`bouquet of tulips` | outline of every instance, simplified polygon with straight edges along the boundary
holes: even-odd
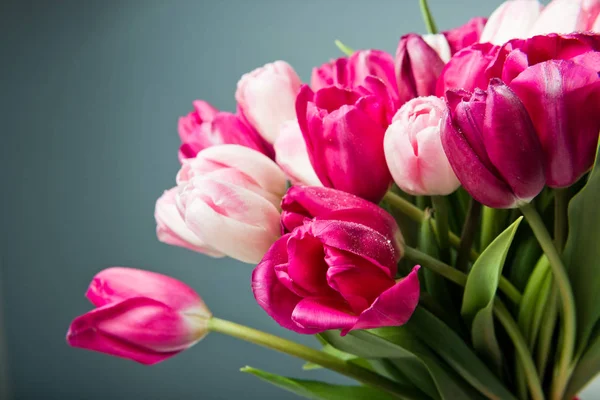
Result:
[[[108,268],[94,277],[86,296],[97,308],[73,320],[67,336],[68,344],[148,364],[158,363],[192,346],[212,330],[304,359],[306,369],[327,368],[358,381],[354,387],[284,377],[248,367],[242,371],[310,399],[401,399],[424,400],[489,399],[571,400],[600,370],[600,219],[600,162],[597,155],[600,123],[600,0],[555,0],[545,7],[535,0],[506,1],[488,18],[474,18],[458,28],[438,33],[425,1],[420,2],[430,35],[407,34],[401,38],[395,56],[379,50],[353,50],[338,42],[345,55],[313,69],[310,84],[303,84],[291,66],[280,60],[244,75],[236,86],[237,113],[219,111],[205,101],[194,101],[194,111],[179,119],[181,168],[176,177],[177,185],[163,194],[155,204],[158,240],[215,257],[229,256],[255,266],[250,279],[256,303],[283,328],[315,336],[323,347],[319,350],[213,316],[196,292],[182,282],[156,273],[121,267]]]

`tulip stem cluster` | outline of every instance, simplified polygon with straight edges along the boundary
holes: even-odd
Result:
[[[435,212],[436,229],[441,255],[441,259],[446,262],[450,262],[449,237],[449,229],[448,220],[449,216],[448,209],[448,204],[446,200],[443,196],[432,196],[431,199]]]
[[[423,398],[423,394],[419,391],[392,381],[380,375],[352,363],[329,354],[265,332],[229,321],[213,317],[208,321],[208,330],[217,332],[296,357],[334,371],[365,384],[385,391],[397,398],[409,400],[418,400]]]
[[[384,198],[388,203],[414,221],[421,224],[425,217],[424,211],[395,193],[391,192],[387,192]],[[456,248],[460,248],[461,239],[454,232],[450,231],[448,233],[448,238],[451,245]],[[477,259],[480,254],[471,248],[470,253],[470,259],[473,261]],[[437,235],[437,224],[436,219],[432,218],[433,228]]]
[[[562,310],[561,318],[563,326],[562,331],[561,352],[554,373],[554,377],[551,391],[552,395],[552,399],[560,400],[564,391],[569,378],[569,369],[573,356],[576,329],[575,304],[573,294],[566,271],[558,251],[551,238],[537,210],[531,204],[527,204],[520,207],[523,214],[529,223],[532,230],[549,261],[554,275],[554,281],[558,288]]]
[[[404,250],[406,258],[414,262],[443,276],[449,280],[463,287],[466,285],[467,275],[449,265],[444,263],[429,255],[409,246],[405,246]],[[505,278],[501,276],[500,278],[499,285],[500,290],[515,304],[519,304],[523,295]]]

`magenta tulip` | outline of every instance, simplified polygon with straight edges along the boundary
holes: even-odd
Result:
[[[450,164],[463,187],[478,201],[487,206],[497,208],[514,208],[531,201],[544,187],[545,180],[542,148],[531,120],[524,106],[516,95],[499,79],[495,78],[490,81],[487,91],[477,89],[472,93],[461,90],[447,92],[448,111],[442,124],[442,143]]]
[[[417,274],[418,266],[406,277],[396,282],[397,263],[400,258],[399,243],[393,233],[397,228],[390,230],[391,216],[383,217],[380,211],[373,211],[376,206],[348,194],[325,188],[296,188],[289,194],[311,208],[322,211],[337,203],[344,203],[345,198],[356,207],[352,208],[335,207],[329,212],[324,212],[315,218],[306,217],[303,223],[277,241],[257,266],[252,275],[252,288],[258,304],[277,322],[284,327],[299,333],[312,334],[331,329],[340,329],[344,335],[350,330],[402,325],[409,319],[417,305],[420,292]],[[283,202],[284,212],[297,213],[302,206],[293,199]]]
[[[446,39],[452,55],[465,48],[479,42],[480,40],[481,34],[488,19],[481,17],[474,17],[462,26],[442,32]]]
[[[399,106],[416,97],[434,95],[436,90],[436,83],[444,67],[445,63],[438,54],[420,35],[414,34],[408,34],[401,38],[397,49],[395,61],[396,80],[398,85],[399,101]]]
[[[207,324],[212,315],[200,297],[189,287],[180,281],[157,273],[129,268],[113,267],[96,274],[85,295],[97,308],[73,320],[67,334],[67,342],[73,346],[133,360],[148,365],[160,362],[188,348],[200,340],[208,333]]]
[[[194,110],[187,115],[179,118],[178,129],[182,144],[179,150],[179,158],[181,162],[186,159],[195,157],[198,152],[211,146],[223,144],[237,144],[248,147],[263,153],[273,158],[273,149],[241,116],[226,112],[220,112],[207,102],[201,100],[193,101]]]
[[[351,193],[374,202],[381,200],[392,180],[385,161],[383,142],[385,131],[393,115],[394,109],[387,87],[380,79],[371,76],[366,78],[366,86],[370,86],[371,92],[361,88],[354,90],[333,86],[322,89],[314,93],[307,85],[301,89],[296,102],[298,121],[306,143],[310,161],[322,185]]]

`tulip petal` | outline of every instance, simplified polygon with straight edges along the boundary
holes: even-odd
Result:
[[[279,236],[279,212],[272,203],[252,191],[223,182],[217,181],[207,178],[194,178],[182,191],[179,196],[178,201],[183,204],[189,202],[185,205],[184,218],[187,226],[200,238],[215,249],[241,261],[249,263],[258,263],[270,246]]]
[[[309,297],[301,300],[296,306],[293,312],[292,317],[293,322],[303,329],[319,332],[332,329],[336,329],[349,330],[357,322],[358,317],[352,314],[347,303],[343,299],[329,298],[317,298]]]
[[[421,266],[415,266],[409,274],[379,296],[368,309],[364,310],[360,315],[355,325],[348,330],[361,329],[370,329],[385,326],[397,326],[402,325],[408,321],[418,304],[420,293],[420,287],[417,272]]]
[[[296,305],[303,299],[286,288],[278,279],[274,267],[288,262],[287,249],[287,242],[290,235],[285,235],[274,243],[254,270],[252,274],[252,288],[254,296],[258,304],[278,323],[283,327],[302,334],[313,334],[319,332],[319,329],[306,329],[299,326],[291,319]]]
[[[501,4],[490,16],[481,34],[480,42],[489,42],[497,45],[501,45],[512,39],[528,37],[532,27],[542,12],[543,6],[538,0],[509,0]]]
[[[100,307],[110,304],[121,302],[129,298],[140,297],[149,297],[177,310],[198,310],[206,307],[203,301],[194,290],[179,280],[153,272],[131,268],[121,267],[112,267],[102,271],[94,277],[86,293],[86,297],[96,306]]]
[[[276,162],[291,180],[293,184],[302,184],[312,186],[320,186],[321,184],[310,162],[306,144],[303,137],[302,133],[296,120],[291,120],[282,124],[281,131],[274,145],[276,153]]]
[[[446,31],[442,32],[446,39],[451,51],[452,55],[465,48],[479,42],[481,34],[487,21],[487,19],[483,17],[474,17],[462,26]]]
[[[531,66],[512,81],[510,87],[520,98],[531,116],[539,136],[546,157],[546,184],[551,187],[562,187],[569,186],[587,172],[593,163],[600,125],[597,106],[600,102],[600,79],[597,71],[569,61],[561,60],[552,60]]]
[[[153,364],[168,358],[189,347],[203,337],[199,330],[194,327],[192,323],[161,302],[148,298],[136,297],[95,309],[75,319],[71,324],[67,337],[67,341],[71,346],[83,348],[134,360],[143,364]]]
[[[325,255],[323,246],[319,240],[310,235],[307,228],[303,227],[299,227],[292,232],[287,243],[287,247],[289,260],[287,266],[287,272],[292,281],[301,288],[303,289],[307,296],[323,296],[328,294],[332,291],[327,284],[326,275],[328,266],[324,259]]]

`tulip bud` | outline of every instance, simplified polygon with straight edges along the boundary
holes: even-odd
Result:
[[[178,208],[186,225],[201,241],[217,251],[244,262],[255,263],[259,261],[270,246],[279,236],[279,213],[278,206],[286,188],[285,176],[275,163],[262,154],[240,146],[232,145],[221,145],[204,150],[193,160],[184,164],[177,177],[180,191],[176,199]]]
[[[525,38],[529,37],[529,33],[534,24],[542,12],[543,6],[538,0],[508,0],[501,4],[491,15],[483,30],[479,41],[483,43],[487,42],[498,45],[502,45],[512,39]]]
[[[410,194],[417,195],[447,195],[456,190],[460,184],[449,163],[442,146],[440,135],[440,124],[443,113],[446,108],[443,100],[434,96],[416,98],[405,103],[396,114],[386,132],[384,142],[384,147],[387,163],[393,178],[399,188]]]
[[[479,42],[480,40],[481,34],[487,22],[487,19],[482,17],[474,17],[465,24],[459,27],[446,31],[442,32],[446,39],[452,55],[465,48]]]
[[[270,157],[273,157],[273,149],[260,135],[239,116],[226,112],[220,112],[207,102],[201,100],[193,101],[194,110],[187,115],[179,118],[178,129],[182,144],[179,150],[179,158],[181,163],[186,159],[195,157],[199,151],[212,146],[223,144],[237,144],[248,147],[263,153]]]
[[[545,181],[542,149],[531,120],[525,108],[517,96],[499,79],[492,79],[486,92],[478,89],[473,94],[462,90],[451,91],[447,93],[448,110],[442,123],[442,143],[450,164],[463,187],[478,201],[487,206],[497,208],[514,208],[530,201],[543,189]]]
[[[428,45],[422,37],[416,34],[409,34],[402,37],[397,48],[395,63],[396,79],[398,85],[399,97],[399,105],[403,104],[414,97],[434,95],[436,87],[437,80],[444,67],[444,62],[432,47]]]
[[[281,123],[295,118],[295,99],[301,84],[301,80],[291,66],[282,60],[266,65],[242,76],[238,84],[235,96],[242,113],[248,120],[267,141],[272,144],[279,133]]]
[[[199,341],[208,333],[207,324],[212,315],[200,297],[189,287],[180,281],[157,273],[129,268],[114,267],[102,271],[95,276],[87,291],[86,296],[97,308],[73,320],[67,334],[67,342],[72,346],[100,352],[119,357],[126,358],[148,365],[160,362],[188,348]]]
[[[297,120],[291,120],[282,124],[281,131],[274,145],[276,153],[276,162],[286,174],[293,184],[299,185],[318,186],[322,186],[310,162],[306,145],[299,126]]]
[[[370,77],[366,80],[373,85],[370,93],[363,94],[355,90],[342,88],[334,86],[322,89],[315,93],[307,86],[303,86],[298,96],[296,104],[298,121],[304,137],[312,166],[323,185],[345,191],[374,202],[380,201],[391,183],[391,177],[387,168],[383,148],[383,137],[388,124],[389,100],[380,97],[388,93],[385,84],[375,77]]]
[[[164,192],[164,194],[157,200],[155,208],[155,217],[157,226],[156,231],[158,240],[167,244],[182,247],[214,257],[223,257],[224,255],[209,246],[194,234],[186,225],[176,206],[176,196],[179,191],[179,187],[175,187]]]
[[[542,12],[529,31],[529,36],[539,35],[553,33],[566,34],[574,32],[582,32],[594,30],[595,21],[600,20],[600,0],[552,0]]]

